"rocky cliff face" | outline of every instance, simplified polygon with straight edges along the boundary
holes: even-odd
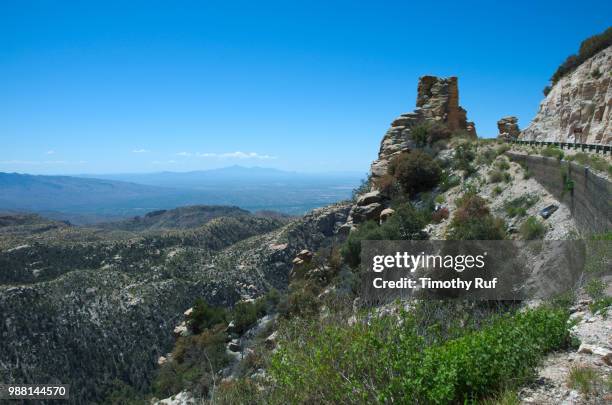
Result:
[[[378,158],[371,166],[371,172],[374,177],[383,176],[387,171],[388,165],[392,158],[404,151],[407,151],[415,147],[415,142],[411,136],[412,128],[421,123],[430,123],[434,122],[446,125],[451,132],[464,131],[475,137],[476,133],[474,123],[467,121],[465,109],[459,106],[458,81],[456,77],[442,78],[431,76],[424,76],[419,79],[417,100],[416,104],[417,108],[412,112],[403,114],[394,120],[382,140]]]
[[[521,134],[520,139],[527,140],[571,142],[597,144],[612,144],[612,47],[608,47],[587,60],[571,73],[560,79],[552,88],[540,105],[538,113],[529,126]]]

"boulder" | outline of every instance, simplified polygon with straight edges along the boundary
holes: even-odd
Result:
[[[352,226],[353,225],[349,223],[345,223],[338,228],[337,232],[339,235],[343,235],[346,236],[350,233]]]
[[[297,257],[305,262],[310,262],[313,256],[313,253],[310,251],[306,249],[304,249],[298,253]]]
[[[179,337],[181,336],[185,337],[191,335],[191,332],[188,327],[186,323],[187,322],[182,321],[179,325],[175,327],[173,332],[174,332],[175,337]]]
[[[394,210],[390,208],[385,208],[385,209],[381,211],[379,218],[380,219],[380,223],[382,223],[384,222],[394,214],[395,210]]]
[[[377,203],[381,202],[382,198],[381,194],[380,192],[375,190],[376,191],[369,192],[360,196],[357,200],[357,205],[360,206],[365,206],[373,203]]]
[[[609,366],[612,366],[612,351],[606,348],[596,346],[584,343],[579,346],[578,353],[585,354],[590,354],[598,356],[602,359],[603,362]]]
[[[302,278],[305,274],[307,268],[313,257],[313,253],[306,249],[302,249],[292,261],[293,266],[290,272],[290,278]]]
[[[384,208],[383,204],[377,203],[372,203],[365,206],[357,206],[353,207],[351,215],[352,218],[355,223],[359,223],[364,222],[368,220],[378,220],[381,212]]]
[[[267,348],[271,350],[275,348],[277,344],[278,336],[278,331],[275,331],[267,337],[264,342],[264,343],[266,347]]]
[[[227,349],[232,352],[239,352],[241,351],[241,347],[239,343],[238,339],[234,339],[230,341],[227,346]]]

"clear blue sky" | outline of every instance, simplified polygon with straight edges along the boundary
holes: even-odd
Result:
[[[173,171],[195,170],[239,164],[305,171],[366,171],[390,122],[399,114],[414,109],[417,79],[424,74],[459,76],[460,100],[481,136],[495,136],[497,119],[505,115],[517,115],[523,128],[535,114],[548,78],[567,55],[576,51],[581,40],[605,29],[612,21],[612,3],[599,0],[574,2],[544,1],[481,2],[439,1],[277,1],[50,1],[5,0],[0,3],[0,170],[36,173],[91,173]]]

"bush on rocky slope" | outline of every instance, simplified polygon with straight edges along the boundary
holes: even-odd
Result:
[[[506,234],[504,221],[495,217],[491,214],[485,200],[481,197],[472,192],[468,192],[457,200],[457,209],[449,227],[448,239],[455,240],[496,240],[505,239]]]
[[[524,240],[529,240],[542,239],[546,232],[546,226],[539,220],[536,217],[530,216],[525,221],[520,228],[520,234]]]
[[[352,267],[356,267],[360,264],[361,240],[395,240],[422,239],[420,232],[427,222],[424,213],[416,209],[409,203],[405,203],[398,206],[395,211],[394,215],[381,225],[373,221],[369,221],[363,224],[355,231],[351,233],[341,250],[342,255],[347,264]]]
[[[524,379],[546,352],[563,347],[568,341],[567,313],[561,310],[542,308],[521,313],[502,315],[486,322],[478,328],[456,328],[445,339],[427,338],[437,328],[431,324],[424,336],[416,315],[411,312],[401,312],[399,320],[392,316],[371,319],[367,322],[358,322],[351,326],[344,324],[333,324],[322,327],[303,330],[300,340],[283,341],[279,350],[273,357],[270,371],[276,383],[276,394],[282,395],[283,400],[293,403],[348,402],[362,403],[401,402],[408,397],[416,403],[448,403],[470,401],[484,396]]]
[[[413,195],[419,192],[429,190],[438,184],[441,174],[441,170],[439,164],[429,155],[419,150],[415,150],[410,152],[400,154],[399,156],[392,161],[389,167],[389,172],[397,181],[401,186],[403,191],[409,195]]]

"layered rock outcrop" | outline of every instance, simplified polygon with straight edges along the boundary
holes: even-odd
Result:
[[[513,116],[508,116],[500,119],[497,123],[499,133],[498,134],[498,139],[504,140],[508,140],[517,139],[520,134],[520,130],[518,125],[518,121],[517,117]]]
[[[419,79],[416,108],[413,112],[402,114],[392,122],[391,126],[382,139],[378,159],[372,163],[371,172],[373,177],[379,177],[385,174],[391,159],[402,152],[411,149],[417,145],[411,136],[412,128],[418,124],[426,122],[444,124],[453,134],[459,131],[466,132],[475,137],[476,133],[474,123],[467,121],[466,110],[459,106],[458,80],[456,77],[442,78],[431,76],[424,76]]]
[[[527,140],[586,143],[607,145],[612,143],[612,46],[601,51],[588,59],[572,72],[559,80],[552,88],[540,105],[538,113],[529,126],[521,133],[520,139]]]

